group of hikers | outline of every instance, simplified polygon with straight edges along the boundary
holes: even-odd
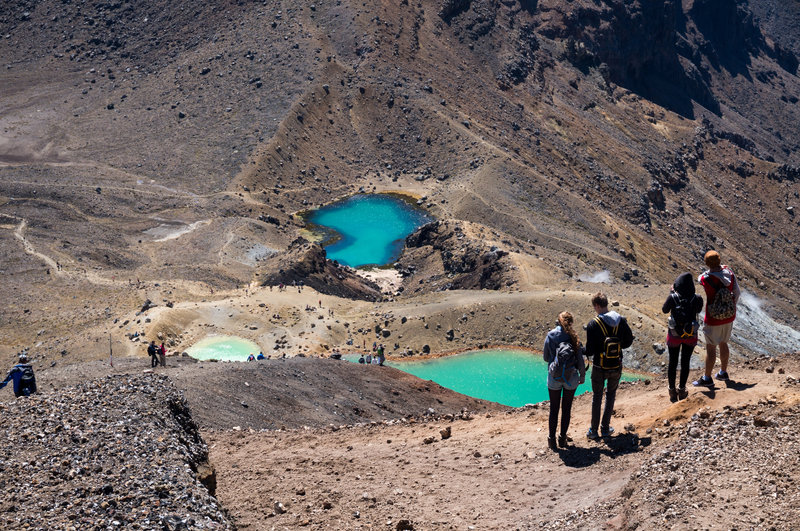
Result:
[[[358,362],[360,364],[373,364],[383,366],[385,361],[385,346],[381,344],[374,343],[371,354],[369,351],[366,355],[363,354],[359,357]]]
[[[154,368],[160,365],[160,366],[165,367],[166,365],[166,349],[164,343],[162,342],[159,347],[154,340],[150,342],[147,348],[147,352],[151,359],[151,368]]]
[[[559,314],[555,328],[548,333],[544,343],[543,358],[549,364],[547,384],[550,400],[548,446],[554,450],[567,447],[572,404],[577,387],[585,381],[586,366],[584,356],[592,361],[591,377],[592,401],[590,426],[586,436],[591,440],[610,436],[615,430],[610,424],[617,390],[622,373],[623,349],[630,347],[634,338],[626,319],[618,313],[608,308],[608,297],[600,291],[590,299],[596,315],[586,326],[586,345],[582,345],[574,329],[574,319],[571,313],[566,311]],[[703,330],[706,346],[705,373],[692,385],[713,387],[712,373],[715,365],[718,349],[721,367],[714,377],[718,380],[728,380],[729,342],[731,336],[740,290],[734,273],[728,266],[722,265],[719,253],[711,249],[704,255],[704,262],[708,268],[696,279],[707,295]],[[680,275],[675,281],[662,307],[662,312],[670,314],[666,341],[669,357],[667,376],[669,400],[673,403],[688,397],[686,386],[689,375],[691,355],[698,341],[699,324],[696,316],[703,308],[703,300],[696,292],[692,275],[688,272]],[[680,359],[679,387],[676,388],[677,366]],[[560,433],[556,439],[559,411],[561,415]],[[604,389],[606,402],[601,416]]]

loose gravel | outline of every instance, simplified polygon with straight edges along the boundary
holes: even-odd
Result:
[[[208,449],[191,417],[186,401],[165,376],[152,374],[137,376],[111,376],[54,392],[0,403],[0,529],[80,530],[125,528],[134,529],[233,529],[227,516],[206,487],[198,479],[198,469],[206,478],[206,483],[214,488],[214,474],[206,474]]]

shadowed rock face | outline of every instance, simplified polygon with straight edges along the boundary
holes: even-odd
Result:
[[[287,251],[265,261],[262,267],[267,272],[260,277],[261,284],[275,286],[282,284],[290,286],[303,284],[325,294],[355,299],[370,300],[379,300],[381,296],[380,288],[373,282],[358,275],[350,268],[340,266],[327,258],[325,250],[318,244],[309,242],[301,237],[291,243]]]
[[[714,94],[711,78],[722,68],[734,75],[747,75],[751,57],[762,53],[774,58],[790,73],[796,72],[797,60],[790,51],[767,43],[751,12],[744,3],[703,0],[683,4],[679,1],[612,1],[602,2],[543,2],[539,11],[548,14],[537,30],[551,38],[566,40],[566,57],[578,67],[602,65],[610,80],[687,117],[694,117],[691,102],[695,101],[716,114],[720,114],[718,95]]]
[[[435,221],[425,225],[406,238],[406,249],[398,262],[397,267],[406,278],[405,284],[410,291],[420,286],[419,280],[424,278],[423,291],[429,291],[453,289],[488,289],[497,290],[513,283],[513,276],[509,270],[510,262],[505,258],[508,252],[489,245],[480,240],[465,234],[462,223]]]

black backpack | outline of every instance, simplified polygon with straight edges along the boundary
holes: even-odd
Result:
[[[675,335],[682,338],[691,338],[697,335],[698,326],[696,320],[696,314],[691,307],[694,300],[694,295],[688,298],[683,298],[678,293],[674,292],[670,294],[673,301],[672,317],[674,322]]]
[[[599,325],[602,332],[605,337],[603,349],[600,353],[600,359],[599,368],[611,370],[621,369],[622,349],[621,339],[617,336],[618,332],[619,324],[610,329],[604,321],[598,315],[594,321]]]
[[[578,356],[571,343],[567,341],[563,341],[557,346],[554,360],[549,365],[548,370],[550,375],[556,380],[566,382],[573,376],[579,361]]]
[[[22,373],[20,380],[20,391],[25,397],[37,392],[35,377],[33,370],[30,365],[25,364],[20,366],[20,369]]]

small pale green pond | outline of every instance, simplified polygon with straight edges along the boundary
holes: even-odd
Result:
[[[251,352],[255,357],[260,353],[261,349],[257,344],[246,339],[234,336],[209,336],[199,341],[185,351],[192,357],[199,360],[240,361],[246,361]]]
[[[524,351],[508,350],[483,350],[428,360],[391,362],[387,361],[387,365],[414,375],[422,379],[433,381],[444,387],[465,395],[515,407],[546,401],[549,397],[546,383],[548,366],[540,355]],[[578,387],[577,395],[592,390],[588,373],[585,383]],[[638,379],[633,374],[623,374],[622,381],[632,381]],[[344,356],[348,361],[357,362],[359,355],[348,354]]]
[[[425,212],[399,197],[388,194],[359,194],[316,210],[309,213],[307,218],[313,228],[324,235],[323,245],[330,259],[351,267],[360,267],[368,265],[385,265],[391,263],[398,258],[408,235],[431,219]]]

